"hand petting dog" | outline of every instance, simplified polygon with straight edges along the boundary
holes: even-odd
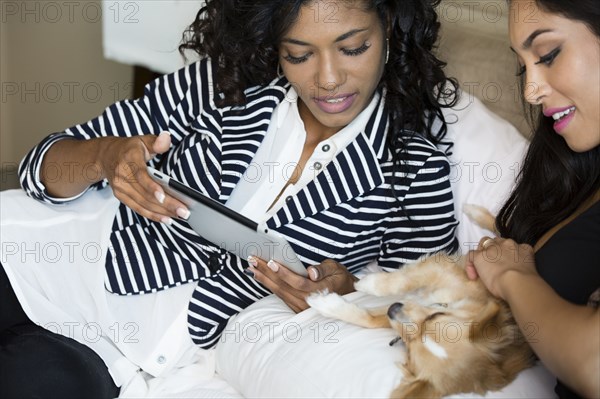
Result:
[[[355,291],[354,284],[358,279],[354,276],[341,264],[333,260],[328,259],[319,264],[308,267],[308,278],[301,276],[272,260],[268,262],[251,256],[248,260],[250,267],[246,270],[259,282],[280,298],[296,313],[303,311],[309,307],[305,298],[313,292],[327,290],[343,295]]]
[[[493,295],[502,299],[506,299],[503,288],[507,286],[512,276],[519,274],[529,274],[533,275],[537,274],[534,261],[534,249],[530,245],[524,244],[518,244],[514,241],[509,239],[484,237],[479,242],[478,249],[469,252],[466,263],[465,270],[469,279],[474,280],[480,278],[484,285]]]

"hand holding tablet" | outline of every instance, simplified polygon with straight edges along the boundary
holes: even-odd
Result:
[[[300,275],[307,276],[306,268],[295,253],[291,246],[282,235],[268,228],[263,224],[259,224],[232,210],[215,200],[153,168],[148,167],[148,174],[170,195],[184,203],[190,211],[190,216],[187,220],[188,224],[201,236],[216,245],[244,259],[254,256],[267,261],[271,259]]]

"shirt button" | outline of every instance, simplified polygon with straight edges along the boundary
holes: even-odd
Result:
[[[322,164],[319,162],[315,162],[314,165],[313,164],[315,170],[320,170],[322,168]]]
[[[330,145],[326,144],[322,146],[322,151],[324,152],[328,152],[330,149],[331,148]]]
[[[217,273],[219,270],[221,266],[220,262],[219,255],[215,253],[214,253],[209,256],[208,264],[209,268],[212,273]]]
[[[288,196],[287,198],[286,196],[286,201],[288,202],[292,200],[292,196]]]
[[[157,363],[161,364],[165,364],[166,362],[166,357],[162,355],[159,355],[157,359]]]

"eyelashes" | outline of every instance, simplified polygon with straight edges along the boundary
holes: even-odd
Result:
[[[290,55],[287,55],[283,57],[285,60],[292,64],[299,64],[305,62],[308,58],[310,54],[307,54],[301,57],[294,57]]]
[[[546,66],[550,66],[558,55],[560,53],[561,49],[562,48],[558,47],[553,50],[547,54],[541,57],[538,61],[534,63],[534,65],[545,64]],[[520,66],[516,75],[517,76],[522,76],[526,71],[526,67],[524,66]]]
[[[370,42],[365,42],[363,45],[358,48],[354,49],[342,49],[342,51],[345,55],[352,56],[356,56],[362,54],[368,50],[371,46]]]
[[[356,56],[360,55],[364,53],[371,47],[371,43],[366,42],[361,46],[354,49],[347,49],[343,48],[341,50],[344,55],[351,56]],[[283,57],[284,59],[292,64],[299,64],[305,62],[310,57],[311,53],[308,53],[300,57],[294,57],[289,54]]]
[[[547,54],[541,57],[535,64],[536,65],[543,63],[547,65],[551,65],[554,60],[559,53],[560,53],[561,49],[562,48],[558,47]]]

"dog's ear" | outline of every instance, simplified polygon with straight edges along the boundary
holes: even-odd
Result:
[[[475,319],[469,332],[469,335],[471,342],[476,342],[482,339],[489,338],[490,334],[495,335],[502,326],[498,318],[501,308],[500,304],[493,300],[489,300],[485,307],[482,310]]]
[[[392,393],[390,397],[392,399],[421,398],[434,399],[441,398],[441,393],[435,389],[430,382],[424,380],[408,377],[411,379],[402,382]]]

